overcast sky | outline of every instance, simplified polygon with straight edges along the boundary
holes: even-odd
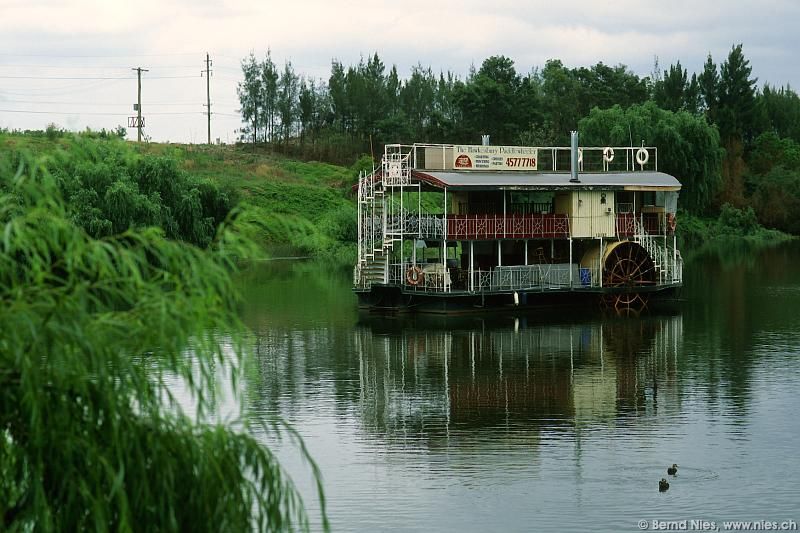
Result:
[[[42,129],[51,122],[70,129],[100,129],[126,125],[136,98],[136,74],[130,68],[140,66],[150,71],[143,74],[142,102],[147,134],[155,141],[206,142],[204,59],[207,51],[212,57],[212,136],[231,143],[239,126],[236,84],[240,77],[239,60],[252,50],[261,57],[269,47],[277,64],[290,59],[300,75],[327,79],[332,57],[350,65],[376,50],[387,66],[395,64],[403,76],[417,63],[464,75],[472,63],[478,66],[487,56],[502,54],[514,59],[518,72],[527,72],[553,57],[570,66],[623,63],[640,76],[651,74],[655,55],[663,69],[678,59],[691,72],[700,70],[708,52],[721,64],[734,43],[741,43],[760,84],[800,86],[800,29],[800,4],[797,0],[725,1],[561,1],[557,2],[414,0],[383,2],[376,0],[233,0],[226,2],[214,0],[0,0],[0,128]]]

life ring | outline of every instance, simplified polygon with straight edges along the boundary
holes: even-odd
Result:
[[[674,233],[676,229],[676,219],[675,214],[671,213],[667,213],[667,222],[668,228],[670,233]]]
[[[642,166],[646,164],[649,160],[649,152],[643,147],[637,151],[636,156],[636,162]]]
[[[612,162],[614,158],[614,149],[610,147],[606,147],[603,151],[603,156],[604,160],[608,163]]]
[[[406,275],[406,280],[407,284],[412,286],[416,286],[421,283],[424,279],[424,274],[421,268],[417,266],[412,266],[407,270]]]

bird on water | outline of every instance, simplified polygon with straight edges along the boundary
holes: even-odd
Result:
[[[670,475],[676,475],[678,469],[678,465],[676,464],[674,464],[670,467],[668,467],[667,472]]]
[[[659,483],[659,492],[663,492],[669,489],[670,484],[668,483],[666,479],[662,478]]]

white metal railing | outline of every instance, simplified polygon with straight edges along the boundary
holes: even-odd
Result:
[[[415,265],[409,262],[389,264],[389,283],[392,284],[404,285],[406,288],[419,291],[444,292],[448,292],[452,289],[453,283],[450,270],[440,263],[425,263]],[[416,283],[409,283],[407,276],[410,269],[415,266],[423,272]]]
[[[394,214],[387,219],[387,234],[394,236],[409,235],[413,236],[415,235],[419,238],[436,239],[440,239],[444,237],[444,215],[435,215],[424,212],[420,213],[402,209],[396,208]]]
[[[633,217],[634,231],[634,240],[643,247],[654,261],[656,270],[659,277],[659,283],[681,283],[683,262],[679,252],[674,246],[670,246],[667,241],[667,237],[663,235],[663,240],[647,233],[643,225],[640,220]]]
[[[579,172],[628,172],[658,170],[658,155],[656,147],[640,145],[642,146],[589,146],[579,147]],[[423,170],[427,169],[452,170],[452,162],[448,159],[456,145],[451,144],[415,143],[413,144],[390,144],[385,146],[384,158],[393,161],[392,157],[406,158],[410,168]],[[565,172],[570,169],[571,147],[540,146],[542,147],[527,147],[537,149],[537,171]],[[436,148],[436,166],[426,165],[419,156],[420,153],[425,154],[425,149]]]
[[[548,264],[501,266],[488,270],[473,270],[471,280],[469,271],[456,268],[446,268],[440,263],[416,264],[423,274],[410,283],[407,274],[414,265],[409,262],[389,264],[388,284],[403,285],[408,290],[427,292],[441,292],[464,291],[476,293],[491,291],[511,291],[522,290],[529,291],[571,288],[596,288],[602,286],[600,265],[599,260],[593,262],[590,267],[584,268],[577,264]]]
[[[383,181],[386,186],[405,186],[411,184],[411,174],[409,161],[411,153],[406,153],[390,151],[386,151],[382,161]]]

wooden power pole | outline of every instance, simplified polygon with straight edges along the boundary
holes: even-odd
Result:
[[[137,126],[137,142],[141,142],[142,134],[142,125],[141,92],[141,73],[149,71],[140,67],[136,67],[131,69],[137,71],[138,89],[137,93],[138,93],[137,103],[136,107],[137,115],[136,128]]]
[[[210,146],[211,143],[211,113],[210,90],[210,77],[211,73],[210,68],[212,64],[208,52],[206,58],[206,65],[205,74],[207,82],[207,128],[208,134],[207,141]]]

